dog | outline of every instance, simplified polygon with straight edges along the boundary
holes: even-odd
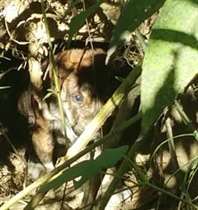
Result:
[[[31,129],[31,136],[34,149],[41,163],[45,166],[47,170],[51,170],[54,168],[53,159],[54,146],[56,141],[69,147],[83,131],[86,125],[93,119],[100,109],[102,105],[111,95],[117,85],[111,71],[112,70],[110,66],[105,64],[106,52],[102,49],[99,48],[95,49],[72,49],[66,50],[55,55],[55,67],[60,87],[60,94],[61,104],[63,112],[63,117],[60,113],[61,107],[58,106],[57,98],[54,94],[44,100],[48,90],[53,88],[52,68],[55,68],[48,60],[43,63],[43,75],[45,75],[45,79],[43,81],[43,86],[41,91],[36,91],[30,84],[26,90],[20,95],[18,102],[18,110],[27,120]],[[100,132],[97,132],[96,137],[100,135]]]

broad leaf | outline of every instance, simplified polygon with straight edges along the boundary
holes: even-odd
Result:
[[[143,68],[141,90],[141,105],[143,116],[142,127],[145,132],[148,130],[160,115],[165,107],[173,103],[177,95],[183,92],[186,86],[198,72],[198,39],[197,41],[198,33],[198,5],[195,1],[189,0],[167,0],[160,12],[159,16],[153,28],[148,47],[146,50],[143,64]]]
[[[68,181],[73,180],[78,177],[82,177],[81,178],[80,180],[75,182],[75,187],[77,188],[79,187],[86,181],[90,178],[96,176],[101,170],[106,169],[110,167],[112,167],[124,156],[127,151],[128,147],[127,146],[123,146],[115,149],[108,149],[106,150],[99,156],[94,160],[84,161],[78,164],[77,164],[71,168],[67,169],[64,171],[57,177],[48,183],[44,184],[40,189],[39,191],[42,192],[46,192],[51,189],[60,187],[62,184]]]

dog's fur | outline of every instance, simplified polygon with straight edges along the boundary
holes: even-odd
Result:
[[[43,83],[43,87],[42,91],[35,91],[30,84],[28,89],[24,91],[19,99],[18,106],[20,113],[24,115],[27,119],[32,128],[32,142],[37,155],[42,163],[49,169],[53,168],[52,162],[54,146],[54,137],[59,140],[62,139],[66,139],[64,136],[64,131],[71,145],[82,132],[87,124],[92,120],[97,113],[104,102],[111,94],[114,89],[113,86],[113,77],[110,77],[111,73],[107,66],[105,66],[105,61],[106,53],[101,49],[89,50],[81,49],[71,49],[62,52],[55,56],[55,63],[60,85],[60,96],[62,103],[65,121],[65,125],[63,128],[60,112],[60,107],[58,107],[57,98],[53,95],[43,101],[43,97],[47,94],[47,89],[51,87],[52,78],[51,74],[52,66],[48,61],[43,64],[43,66],[47,67],[44,74],[46,78]],[[46,75],[46,70],[48,73],[47,78]]]

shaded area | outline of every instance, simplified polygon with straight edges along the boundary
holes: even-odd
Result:
[[[179,43],[184,45],[187,46],[192,47],[190,48],[194,49],[198,50],[198,42],[197,38],[193,35],[190,35],[186,33],[173,30],[165,29],[153,29],[152,32],[151,39],[166,41],[170,43],[172,42],[175,43]]]
[[[146,140],[143,147],[147,147],[149,141],[151,141],[154,149],[163,141],[161,140],[167,139],[167,132],[162,132],[161,126],[164,126],[164,117],[167,117],[167,112],[166,114],[162,112],[166,106],[171,106],[178,95],[178,93],[175,88],[176,74],[176,68],[180,53],[181,47],[179,49],[173,52],[174,57],[173,62],[161,87],[156,94],[155,99],[153,106],[144,113],[148,118],[152,118],[154,112],[155,114],[157,109],[162,111],[158,114],[161,114],[161,116],[153,126],[149,133],[153,133]],[[184,189],[181,189],[180,186],[184,184],[184,180],[186,175],[186,171],[180,170],[174,175],[175,179],[175,184],[170,188],[164,188],[163,184],[164,180],[164,174],[170,174],[175,172],[179,168],[174,168],[172,160],[169,161],[167,166],[163,169],[163,161],[164,152],[170,152],[167,145],[161,148],[159,152],[159,157],[161,156],[161,161],[162,166],[158,165],[157,162],[153,164],[154,173],[150,181],[160,187],[176,194],[180,195]],[[156,193],[156,191],[146,187],[144,188],[140,197],[140,203],[144,201],[145,191],[150,189],[152,194],[153,194],[151,202],[155,202],[151,205],[155,205],[156,198],[160,199],[160,209],[166,210],[178,206],[178,201],[164,194],[160,195]],[[183,137],[179,143],[175,143],[176,147],[182,148],[182,152],[177,152],[178,158],[181,162],[183,156],[189,159],[191,158],[192,147],[195,147],[194,143],[193,138]],[[159,37],[154,35],[154,38],[158,38],[168,40],[177,41],[178,34],[180,34],[181,42],[183,35],[186,39],[182,44],[193,46],[195,44],[194,39],[187,41],[189,37],[187,35],[178,33],[170,32],[168,38],[164,35],[161,37],[163,30],[159,30]],[[187,127],[182,121],[178,122],[174,120],[172,126],[173,136],[180,134],[187,133],[191,133],[194,132]],[[182,103],[185,107],[185,111],[188,113],[190,110],[191,116],[195,115],[197,108],[192,109],[196,104],[195,100],[192,104],[192,95],[190,101],[188,96],[186,101],[186,97],[182,98]],[[192,185],[190,185],[192,190],[193,195],[198,193],[194,190]],[[195,176],[192,182],[197,183],[197,177]],[[188,108],[186,107],[186,103],[188,103]],[[173,39],[170,38],[173,36]]]
[[[189,0],[192,2],[198,4],[198,0]]]
[[[123,9],[123,10],[114,30],[112,38],[111,46],[116,45],[121,41],[124,39],[123,34],[127,32],[128,31],[134,31],[142,22],[153,14],[160,9],[163,5],[165,1],[165,0],[141,0],[137,1],[128,1]]]

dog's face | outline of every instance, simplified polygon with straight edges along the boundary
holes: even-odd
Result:
[[[76,135],[79,136],[82,132],[87,124],[92,120],[97,113],[100,108],[102,103],[101,102],[99,98],[95,95],[93,87],[88,83],[84,83],[80,84],[80,80],[79,76],[75,73],[71,73],[68,77],[63,83],[61,94],[62,103],[64,112],[68,122],[71,127]],[[74,141],[76,137],[71,135],[70,130],[67,129],[67,135],[70,140]]]
[[[62,104],[66,121],[66,132],[67,136],[71,142],[74,142],[77,137],[82,133],[86,126],[95,116],[99,110],[106,98],[106,94],[108,75],[109,73],[105,64],[105,59],[106,55],[102,49],[92,50],[74,49],[72,50],[64,51],[57,56],[56,59],[57,68],[61,86],[61,96]],[[53,113],[53,115],[58,115],[58,110],[59,109],[54,109],[57,113]]]

